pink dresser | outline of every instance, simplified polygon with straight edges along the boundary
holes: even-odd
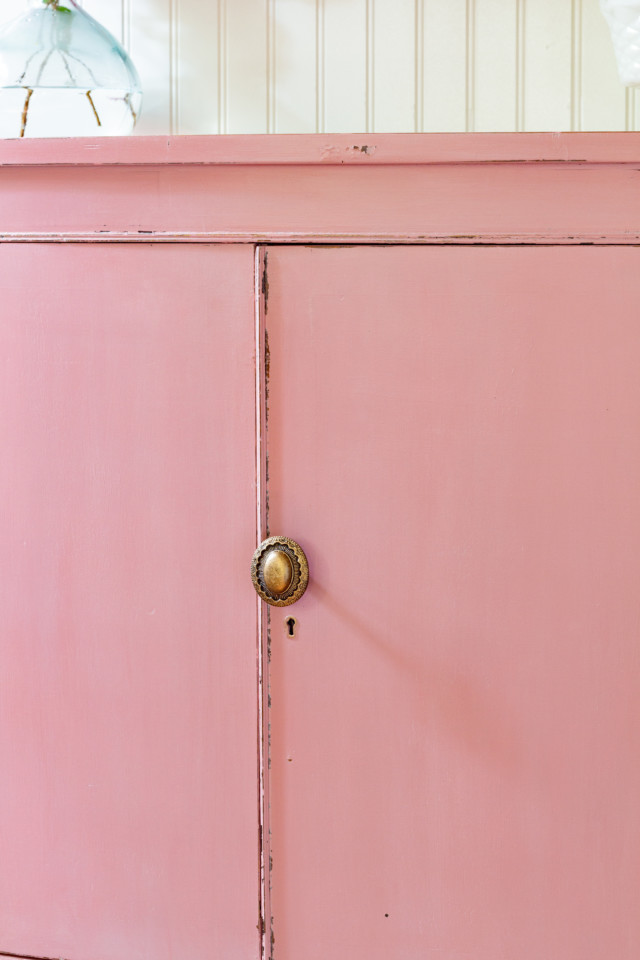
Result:
[[[0,957],[131,960],[635,960],[640,956],[640,249],[640,134],[304,136],[0,142]],[[253,590],[249,569],[255,546],[271,533],[300,542],[309,560],[310,586],[296,605],[266,607]]]

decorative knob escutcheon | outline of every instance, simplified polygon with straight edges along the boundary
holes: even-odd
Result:
[[[251,576],[256,591],[265,602],[274,606],[286,606],[298,601],[305,591],[308,583],[308,563],[303,550],[294,540],[281,536],[272,536],[262,542],[253,556],[251,568]]]

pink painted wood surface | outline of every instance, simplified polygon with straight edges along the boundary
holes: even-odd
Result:
[[[258,138],[181,138],[157,141],[48,142],[0,143],[0,157],[7,164],[0,169],[0,238],[7,240],[176,240],[202,241],[441,242],[640,242],[640,200],[637,185],[640,162],[640,134],[583,134],[557,137],[550,135],[401,135],[375,138],[375,152],[352,150],[360,139],[311,137]]]
[[[269,607],[256,595],[257,632],[258,636],[258,704],[260,735],[259,740],[260,844],[260,887],[261,945],[263,960],[270,956],[271,904],[270,871],[269,782],[269,746],[268,742],[269,678],[268,665]],[[256,398],[256,546],[268,536],[267,523],[268,494],[267,485],[267,386],[265,374],[269,357],[265,331],[266,287],[266,247],[256,246],[254,263],[256,340],[255,362]]]
[[[269,420],[268,424],[270,531],[298,538],[309,556],[312,583],[295,609],[297,636],[287,639],[284,610],[271,611],[271,810],[275,955],[280,960],[361,960],[636,959],[640,954],[640,823],[640,753],[638,656],[640,521],[639,360],[640,252],[627,248],[355,248],[348,250],[279,247],[268,253]]]
[[[640,133],[635,132],[578,133],[378,134],[365,133],[345,134],[303,134],[142,137],[86,139],[0,140],[0,166],[25,165],[87,165],[248,164],[252,165],[353,164],[368,166],[382,164],[396,165],[502,161],[513,162],[567,161],[604,163],[621,162],[640,163]]]
[[[0,404],[2,536],[0,540],[0,951],[81,960],[200,960],[258,957],[258,833],[255,597],[246,570],[255,542],[253,252],[250,247],[24,246],[1,247]]]

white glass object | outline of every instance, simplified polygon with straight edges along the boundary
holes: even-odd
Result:
[[[115,38],[95,20],[83,11],[74,0],[31,0],[28,11],[5,26],[0,33],[0,138],[125,135],[132,131],[140,111],[142,92],[137,72],[130,58]]]
[[[600,0],[600,6],[610,28],[618,69],[620,80],[624,85],[633,86],[640,85],[640,0]]]

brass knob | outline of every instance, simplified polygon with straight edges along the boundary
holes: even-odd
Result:
[[[285,606],[296,602],[305,591],[308,583],[308,563],[302,548],[293,540],[280,536],[273,536],[264,540],[257,549],[252,559],[251,572],[252,581],[259,596],[269,604],[276,606]]]

